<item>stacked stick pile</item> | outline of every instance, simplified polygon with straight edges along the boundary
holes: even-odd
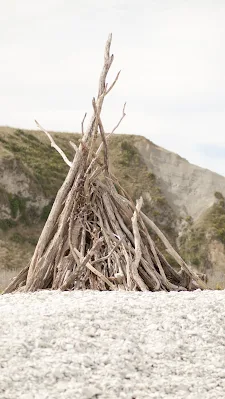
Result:
[[[101,112],[104,100],[118,79],[119,73],[109,88],[106,83],[106,77],[113,61],[113,55],[110,56],[111,34],[106,44],[103,69],[100,76],[98,96],[92,100],[93,110],[93,115],[85,132],[83,128],[84,119],[82,123],[82,134],[79,147],[70,142],[75,152],[73,162],[69,161],[67,157],[54,141],[50,134],[37,123],[40,129],[44,131],[50,140],[52,146],[57,150],[68,165],[69,169],[67,176],[57,195],[51,211],[38,242],[30,264],[24,268],[6,289],[5,293],[16,291],[35,291],[41,289],[57,289],[64,290],[83,289],[106,290],[149,290],[153,291],[164,290],[190,290],[198,288],[206,288],[204,283],[200,278],[180,257],[157,226],[141,211],[142,199],[137,200],[135,205],[109,170],[108,147],[108,141],[125,116],[125,106],[120,120],[111,133],[106,135],[104,129],[101,118]],[[158,235],[168,251],[180,267],[180,271],[171,266],[156,246],[151,236],[153,232]],[[95,147],[100,138],[100,145]]]

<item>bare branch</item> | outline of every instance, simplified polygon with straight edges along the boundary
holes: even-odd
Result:
[[[136,209],[138,213],[139,213],[143,205],[143,199],[141,195],[140,200],[139,198],[136,202]]]
[[[108,37],[108,38],[105,48],[105,52],[104,56],[105,62],[107,62],[110,56],[110,48],[112,40],[112,33],[110,33]]]
[[[113,56],[114,55],[110,56],[110,47],[112,39],[112,35],[110,34],[106,43],[105,48],[104,63],[100,77],[99,81],[99,85],[98,94],[96,102],[96,106],[99,111],[99,116],[101,111],[103,102],[105,97],[107,88],[106,83],[106,78],[109,70],[113,61]],[[96,115],[94,111],[86,132],[84,134],[82,139],[84,143],[85,142],[89,140],[89,136],[90,138],[94,130],[95,124]]]
[[[20,287],[21,283],[25,285],[26,283],[27,276],[29,267],[29,264],[23,268],[19,273],[15,279],[14,277],[8,286],[7,286],[3,292],[3,294],[11,293],[12,291],[16,290]]]
[[[102,140],[102,144],[104,148],[104,153],[105,169],[108,174],[109,163],[108,165],[108,150],[106,141],[105,134],[102,122],[100,116],[99,114],[98,116],[97,109],[95,99],[93,99],[92,103],[96,116],[96,121],[98,121],[98,124]]]
[[[104,64],[102,72],[100,77],[99,86],[98,98],[103,94],[101,93],[106,92],[106,77],[109,70],[113,61],[114,57],[112,54],[110,57],[110,49],[112,38],[112,34],[110,34],[106,43],[105,49],[104,60]]]
[[[92,264],[96,264],[104,261],[108,259],[112,254],[121,244],[125,237],[125,236],[120,239],[119,240],[116,244],[108,254],[108,255],[105,256],[101,258],[97,259],[96,260],[92,262]]]
[[[108,141],[111,136],[115,131],[118,127],[126,115],[125,111],[126,103],[125,103],[123,107],[123,111],[121,112],[123,112],[122,116],[117,124],[111,132],[112,133],[109,133],[106,137],[106,141]],[[102,142],[96,152],[96,159],[97,157],[101,151],[103,147],[104,143]]]
[[[125,111],[126,103],[126,101],[124,104],[122,116],[119,121],[110,134],[110,135],[114,133],[115,131],[119,126],[126,115]]]
[[[96,138],[98,129],[99,119],[101,109],[98,107],[97,106],[95,99],[94,97],[92,100],[92,105],[94,110],[95,116],[95,125],[93,130],[93,134],[94,138]]]
[[[45,133],[49,139],[51,144],[51,147],[55,148],[56,150],[61,156],[66,164],[70,167],[72,166],[72,162],[70,161],[69,160],[65,154],[55,142],[49,133],[35,120],[35,122],[39,129]]]
[[[137,217],[139,210],[139,204],[137,204],[136,209],[134,212],[132,219],[133,232],[134,236],[135,248],[135,256],[134,260],[131,265],[132,272],[134,280],[141,290],[141,291],[145,291],[149,289],[140,276],[138,272],[138,268],[141,260],[142,254],[140,240],[140,235],[138,225]]]
[[[75,151],[76,153],[78,149],[78,147],[76,145],[76,144],[71,141],[69,141],[69,143],[71,146]]]
[[[115,79],[108,89],[107,88],[106,95],[112,90],[112,89],[116,83],[118,79],[121,72],[122,71],[119,71]]]
[[[99,118],[99,128],[101,136],[104,149],[104,155],[105,169],[108,174],[109,167],[108,154],[108,150],[105,134],[102,122],[100,116]]]
[[[85,114],[82,121],[81,126],[81,130],[83,136],[84,134],[84,122],[86,118],[87,114],[86,112]]]

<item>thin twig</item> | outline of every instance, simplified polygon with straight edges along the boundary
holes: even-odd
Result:
[[[131,265],[132,272],[134,280],[141,290],[141,291],[145,291],[148,290],[148,287],[144,282],[140,276],[138,272],[138,268],[141,260],[142,255],[141,248],[140,239],[140,235],[138,227],[137,217],[139,212],[142,204],[140,199],[137,202],[136,208],[133,215],[132,220],[133,232],[134,236],[135,248],[135,256],[134,260]]]
[[[98,124],[101,136],[104,149],[104,153],[105,169],[106,173],[108,173],[109,166],[108,157],[108,150],[106,141],[105,134],[102,122],[100,117],[101,116],[97,114],[97,109],[95,100],[94,98],[92,103],[96,115],[98,115],[98,118],[95,118],[98,120]]]
[[[71,146],[75,151],[76,153],[78,149],[78,148],[76,144],[71,141],[69,141],[69,143]]]
[[[119,126],[126,115],[125,111],[126,103],[125,101],[123,108],[122,115],[122,116],[117,124],[111,132],[112,133],[109,133],[106,137],[106,143],[112,135]],[[96,152],[96,156],[92,161],[92,163],[96,162],[96,160],[103,147],[104,143],[102,142]]]
[[[114,58],[113,53],[110,57],[110,50],[112,39],[112,34],[110,34],[106,43],[105,49],[104,60],[104,66],[100,77],[99,84],[99,88],[98,97],[100,97],[103,92],[106,92],[106,77],[109,70],[112,64]]]
[[[123,111],[122,116],[119,121],[110,134],[113,134],[115,131],[119,126],[126,115],[125,111],[126,103],[125,101],[123,108]]]
[[[35,122],[39,129],[43,131],[46,134],[50,141],[51,145],[51,147],[55,148],[56,150],[61,156],[66,164],[70,167],[72,166],[72,162],[70,161],[69,160],[65,154],[61,149],[55,142],[51,135],[35,120]]]
[[[86,118],[87,114],[86,112],[81,123],[81,130],[83,136],[84,134],[84,122]]]
[[[108,89],[107,88],[106,95],[112,90],[112,89],[116,83],[118,79],[121,72],[122,71],[119,71],[115,79]]]

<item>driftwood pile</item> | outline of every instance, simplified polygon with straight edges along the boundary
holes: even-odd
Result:
[[[38,124],[39,128],[44,131],[49,138],[53,147],[59,152],[70,168],[66,178],[57,195],[51,211],[38,242],[30,264],[22,270],[6,289],[5,293],[16,291],[35,291],[41,289],[75,290],[80,289],[109,290],[149,290],[153,291],[164,290],[190,290],[198,288],[206,288],[204,283],[180,257],[157,226],[141,211],[142,198],[135,205],[109,170],[108,149],[107,144],[111,134],[105,134],[101,118],[101,112],[104,99],[111,90],[118,79],[119,74],[109,88],[106,83],[106,77],[113,61],[113,55],[110,56],[111,34],[105,48],[104,65],[100,76],[98,97],[93,99],[93,115],[85,133],[83,128],[84,119],[82,123],[82,135],[78,148],[74,143],[70,143],[76,152],[72,163],[56,144],[48,132]],[[153,232],[160,238],[167,250],[180,267],[180,271],[171,266],[156,246],[151,236]],[[116,130],[125,115],[125,105],[122,116],[112,133]],[[100,137],[101,143],[97,150],[96,144]]]

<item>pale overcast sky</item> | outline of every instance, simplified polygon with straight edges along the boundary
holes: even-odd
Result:
[[[66,131],[79,131],[81,119],[86,111],[91,112],[91,99],[96,93],[97,83],[103,60],[104,45],[109,33],[113,33],[112,51],[116,56],[109,78],[113,79],[118,70],[122,69],[120,79],[105,104],[103,118],[106,130],[110,130],[120,117],[123,104],[127,100],[127,115],[118,132],[143,135],[157,144],[177,153],[194,163],[225,175],[225,0],[38,0],[0,0],[0,74],[1,78],[0,103],[0,125],[5,125],[23,128],[35,128],[34,118],[45,127],[51,130]]]

